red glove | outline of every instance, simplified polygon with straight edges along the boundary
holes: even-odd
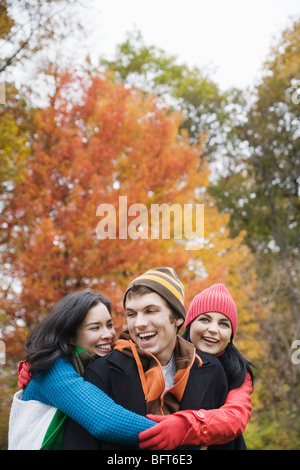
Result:
[[[174,414],[174,415],[161,416],[153,415],[147,415],[148,418],[159,423],[156,425],[140,433],[139,436],[140,441],[139,446],[140,449],[163,450],[170,450],[179,447],[189,429],[189,426],[185,418]]]
[[[161,449],[170,450],[177,446],[186,445],[200,446],[204,449],[211,445],[227,443],[236,438],[239,434],[243,433],[251,416],[251,395],[253,391],[251,376],[247,374],[243,385],[236,389],[231,390],[228,395],[225,403],[220,409],[204,410],[183,410],[167,416],[163,416],[147,415],[151,420],[159,422],[159,424],[139,434],[140,443],[139,447],[143,449],[163,450]]]
[[[18,380],[18,384],[19,388],[24,390],[28,384],[30,382],[31,378],[29,374],[29,370],[30,366],[26,361],[22,361],[19,363],[18,370],[18,376],[19,376]]]

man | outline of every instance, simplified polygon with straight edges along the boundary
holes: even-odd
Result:
[[[152,414],[170,414],[179,410],[204,408],[211,409],[220,407],[224,402],[227,395],[227,383],[224,371],[218,359],[195,350],[194,346],[176,334],[184,321],[186,313],[184,305],[184,289],[174,270],[170,268],[154,268],[135,279],[126,290],[123,300],[127,322],[128,332],[122,334],[116,343],[113,352],[106,356],[95,360],[86,372],[85,379],[99,387],[119,404],[141,415]],[[64,449],[98,449],[107,450],[128,449],[128,447],[120,446],[96,439],[70,419],[65,435]]]

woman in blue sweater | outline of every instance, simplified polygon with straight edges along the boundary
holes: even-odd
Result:
[[[69,294],[56,304],[50,313],[29,334],[25,349],[27,353],[26,361],[30,366],[30,374],[33,378],[24,391],[20,391],[15,394],[10,416],[9,431],[9,449],[60,449],[67,415],[78,422],[97,438],[114,443],[122,443],[128,445],[137,445],[140,432],[156,424],[144,417],[129,411],[118,405],[97,387],[85,381],[82,376],[85,369],[91,361],[110,352],[116,336],[110,312],[111,310],[110,302],[99,294],[88,290]]]

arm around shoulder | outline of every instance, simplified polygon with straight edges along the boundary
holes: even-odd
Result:
[[[138,433],[156,424],[142,416],[138,415],[124,408],[117,404],[97,386],[87,381],[77,373],[71,364],[60,357],[50,369],[39,375],[37,379],[39,388],[41,392],[53,406],[59,409],[83,427],[96,438],[106,440],[110,442],[120,442],[135,445],[138,441]]]

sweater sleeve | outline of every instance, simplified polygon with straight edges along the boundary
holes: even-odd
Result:
[[[112,399],[96,386],[87,381],[76,372],[72,365],[62,358],[56,361],[54,365],[46,371],[38,374],[31,382],[35,382],[34,389],[39,391],[39,398],[38,398],[27,392],[25,399],[37,399],[53,406],[59,409],[83,427],[91,434],[97,438],[109,442],[126,444],[127,445],[135,445],[139,442],[138,437],[139,432],[157,424],[145,417],[132,412],[115,403]]]
[[[252,384],[252,380],[249,373],[247,373],[244,384],[240,387],[229,392],[226,400],[223,406],[218,409],[206,410],[202,409],[197,411],[181,411],[177,413],[185,417],[190,427],[181,445],[204,445],[208,446],[228,443],[244,432],[247,424],[250,419],[252,407],[251,402],[251,395],[253,391]]]

